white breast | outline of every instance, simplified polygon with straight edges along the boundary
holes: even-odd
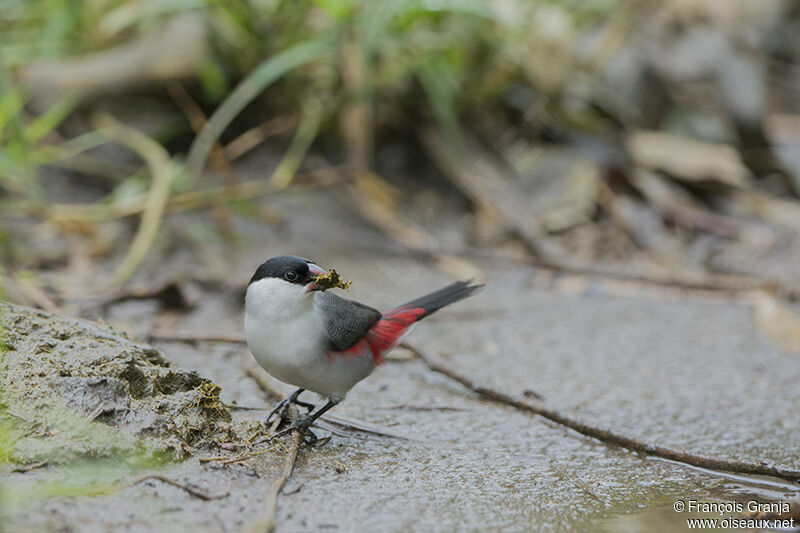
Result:
[[[325,358],[324,335],[324,323],[314,311],[313,294],[306,293],[303,286],[288,283],[280,279],[266,278],[251,284],[248,288],[246,296],[245,331],[248,347],[262,367],[273,376],[282,381],[302,387],[304,373]]]

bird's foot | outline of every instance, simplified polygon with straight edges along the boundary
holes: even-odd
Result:
[[[266,422],[268,426],[272,418],[277,414],[279,422],[287,420],[287,409],[293,404],[306,408],[310,412],[314,410],[315,405],[298,399],[299,394],[303,392],[303,389],[298,389],[286,398],[277,403],[267,417]]]
[[[291,404],[290,398],[285,398],[277,403],[266,418],[266,423],[268,427],[273,416],[277,414],[279,420],[285,420],[288,408]]]
[[[281,437],[291,432],[296,430],[300,431],[303,437],[310,436],[310,443],[312,444],[318,440],[316,436],[309,428],[315,419],[307,415],[301,417],[279,432],[272,437],[274,439]]]
[[[294,421],[290,425],[273,436],[272,439],[276,439],[296,430],[300,431],[301,435],[310,434],[312,438],[311,443],[314,443],[319,439],[308,429],[320,416],[339,403],[340,399],[336,398],[334,399],[330,399],[324,406],[312,413],[307,414]]]
[[[306,408],[309,413],[314,410],[316,406],[314,404],[307,402],[301,401],[295,398],[296,399],[292,402],[296,405]]]

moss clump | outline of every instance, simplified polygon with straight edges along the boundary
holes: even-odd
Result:
[[[331,269],[325,274],[318,275],[314,283],[323,290],[334,288],[341,288],[349,291],[352,282],[348,281],[344,281],[340,275],[335,269]]]
[[[201,409],[211,411],[218,414],[222,414],[223,419],[228,412],[220,403],[220,394],[222,389],[219,385],[205,379],[195,390],[199,394],[195,400],[195,405],[200,407]]]

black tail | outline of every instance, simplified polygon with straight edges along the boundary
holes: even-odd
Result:
[[[473,285],[471,280],[469,281],[461,281],[455,282],[441,289],[415,299],[399,307],[402,308],[420,308],[424,310],[424,314],[420,315],[417,320],[429,315],[446,306],[468,297],[484,286],[482,285]]]

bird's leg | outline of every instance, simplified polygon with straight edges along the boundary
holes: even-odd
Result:
[[[278,414],[279,418],[283,419],[285,417],[286,411],[290,403],[290,396],[275,404],[275,405],[268,415],[266,419],[266,423],[269,424],[269,422],[276,413]]]
[[[316,407],[312,404],[298,400],[298,396],[306,389],[299,388],[286,398],[278,402],[269,414],[266,420],[267,424],[277,412],[280,419],[285,419],[286,412],[290,404],[294,403],[295,404],[306,408],[310,412]]]
[[[271,438],[277,438],[287,434],[296,429],[303,431],[308,429],[320,416],[340,402],[340,400],[329,399],[329,401],[315,412],[305,415],[297,420],[288,427],[276,434]]]
[[[300,393],[304,391],[304,389],[299,389],[292,394],[292,403],[302,407],[306,408],[309,413],[314,410],[316,406],[309,402],[300,401],[297,397],[298,397]]]

